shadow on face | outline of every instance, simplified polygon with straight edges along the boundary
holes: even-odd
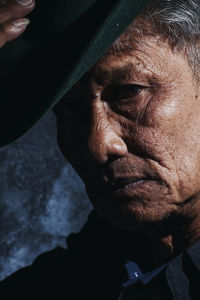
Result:
[[[183,53],[173,51],[167,43],[155,37],[141,37],[140,44],[134,44],[131,50],[120,53],[108,53],[94,65],[61,101],[55,109],[58,121],[58,143],[63,154],[72,165],[84,181],[88,195],[97,212],[112,223],[118,226],[132,229],[163,220],[171,215],[183,213],[186,203],[198,195],[200,184],[200,128],[199,119],[200,109],[199,90],[188,62]]]

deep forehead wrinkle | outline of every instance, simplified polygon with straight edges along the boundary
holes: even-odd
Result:
[[[90,71],[91,75],[95,80],[97,84],[104,85],[111,83],[117,83],[130,82],[135,80],[138,78],[143,78],[148,77],[154,73],[144,65],[141,61],[137,60],[138,61],[130,62],[130,61],[121,66],[115,66],[109,69],[110,68],[105,68],[100,65],[101,66],[96,66],[95,68]]]

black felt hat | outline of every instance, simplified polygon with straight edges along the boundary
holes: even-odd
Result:
[[[35,9],[29,16],[31,23],[26,31],[22,36],[3,47],[0,51],[0,144],[1,146],[9,143],[19,137],[35,124],[42,116],[60,100],[63,96],[98,59],[145,7],[150,0],[50,0],[46,1],[42,0],[37,0]]]

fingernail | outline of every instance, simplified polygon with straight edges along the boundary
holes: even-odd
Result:
[[[25,18],[21,19],[15,20],[11,22],[14,26],[19,27],[23,27],[27,26],[30,22],[31,21],[27,18]]]
[[[15,0],[19,5],[24,6],[28,6],[32,4],[33,2],[33,0]]]

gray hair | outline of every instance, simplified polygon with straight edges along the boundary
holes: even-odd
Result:
[[[199,71],[200,63],[200,0],[153,0],[147,8],[142,13],[112,45],[108,51],[117,52],[126,51],[131,48],[133,39],[137,43],[139,37],[149,35],[153,36],[157,35],[162,39],[168,42],[173,50],[182,51],[184,52],[193,71],[195,78],[200,81],[200,69]]]

